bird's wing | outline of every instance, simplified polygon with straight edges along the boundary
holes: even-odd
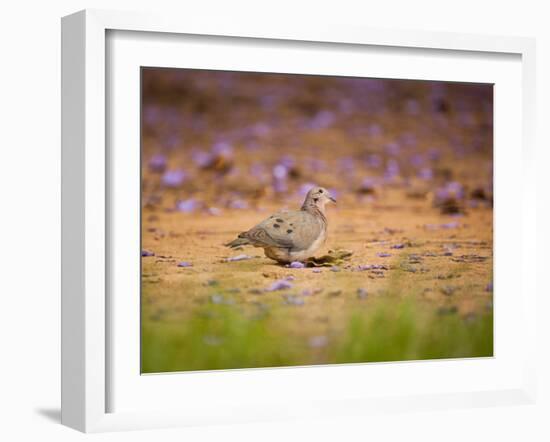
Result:
[[[314,216],[307,212],[303,211],[291,211],[287,212],[280,212],[273,215],[246,232],[246,237],[256,245],[267,247],[272,247],[291,248],[297,250],[303,250],[309,248],[314,241],[322,234],[322,224]]]

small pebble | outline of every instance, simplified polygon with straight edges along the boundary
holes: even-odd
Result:
[[[192,267],[192,264],[189,262],[182,261],[177,264],[177,267]]]
[[[396,249],[402,249],[404,248],[404,244],[396,244],[394,245],[393,245],[389,248]]]
[[[321,273],[322,271],[322,270],[318,268],[315,268],[311,271],[314,273]]]
[[[151,251],[147,250],[142,250],[141,255],[143,257],[148,257],[155,256],[155,253]]]
[[[390,257],[391,255],[391,254],[383,252],[381,252],[377,253],[377,256],[380,257]]]
[[[488,292],[493,292],[493,283],[491,282],[489,283],[488,283],[485,290]]]
[[[363,288],[358,288],[357,291],[357,297],[360,299],[366,299],[368,295],[367,290]]]
[[[329,269],[333,272],[340,272],[340,268],[338,266],[334,266]]]

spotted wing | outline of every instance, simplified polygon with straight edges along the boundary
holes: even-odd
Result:
[[[271,247],[290,248],[294,250],[304,250],[310,247],[313,242],[322,234],[322,225],[314,216],[304,211],[293,211],[291,212],[281,212],[274,215],[263,221],[253,228],[246,232],[246,237],[256,245],[264,247]]]

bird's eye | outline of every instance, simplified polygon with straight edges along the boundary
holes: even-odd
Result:
[[[321,189],[320,188],[319,193],[323,193],[323,190]]]

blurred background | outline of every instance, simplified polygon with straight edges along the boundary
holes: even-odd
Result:
[[[315,184],[330,188],[344,206],[373,202],[386,188],[401,188],[409,198],[424,198],[446,211],[460,213],[469,206],[490,205],[492,200],[492,177],[493,85],[424,81],[375,79],[173,69],[144,68],[142,72],[142,136],[143,202],[146,206],[187,212],[202,211],[215,215],[226,208],[244,209],[272,203],[299,204],[308,188]]]

